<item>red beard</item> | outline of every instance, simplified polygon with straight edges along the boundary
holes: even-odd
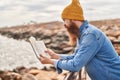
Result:
[[[69,44],[73,46],[76,45],[77,38],[79,37],[79,29],[76,25],[75,23],[71,22],[70,26],[65,26],[68,32],[69,36],[69,41],[70,39]]]

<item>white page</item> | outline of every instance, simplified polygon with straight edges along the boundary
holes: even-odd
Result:
[[[29,40],[35,54],[38,59],[40,56],[40,54],[48,58],[50,58],[49,54],[45,53],[45,49],[46,51],[47,49],[43,41],[35,41],[37,40],[33,37],[30,37]]]

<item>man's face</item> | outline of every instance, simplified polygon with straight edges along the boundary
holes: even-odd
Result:
[[[64,27],[67,28],[71,27],[71,23],[72,24],[71,20],[68,19],[64,19]]]
[[[73,35],[76,36],[78,36],[79,30],[79,29],[75,23],[74,22],[74,21],[68,19],[64,19],[64,25],[68,32]]]

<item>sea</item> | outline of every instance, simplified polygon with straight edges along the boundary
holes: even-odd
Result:
[[[63,10],[67,5],[71,3],[72,0],[0,0],[0,27],[9,27],[17,25],[27,24],[34,23],[38,23],[54,21],[62,21],[61,16],[61,14]],[[120,0],[108,0],[110,1],[104,0],[79,0],[84,12],[85,19],[91,21],[96,20],[111,19],[120,18],[120,9],[119,11],[120,5]]]

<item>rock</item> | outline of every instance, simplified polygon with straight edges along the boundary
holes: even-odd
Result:
[[[65,33],[62,32],[64,31],[61,31],[57,33],[58,38],[59,37],[63,37]]]
[[[120,55],[120,49],[118,49],[116,50],[119,55]]]
[[[59,46],[62,48],[72,47],[70,45],[69,46],[67,41],[63,41],[62,43],[59,43]]]
[[[18,67],[15,69],[13,71],[20,74],[24,74],[28,72],[28,69],[22,66],[20,67]]]
[[[25,38],[29,38],[31,35],[31,33],[29,32],[25,32],[21,33],[21,36],[22,34],[21,39]],[[23,36],[23,37],[22,38],[22,36]]]
[[[55,53],[60,54],[64,54],[64,51],[62,50],[58,50],[52,49]]]
[[[108,36],[109,39],[113,42],[115,42],[116,38],[111,36]]]
[[[43,40],[46,45],[47,43],[47,45],[51,43],[51,39],[45,39]]]
[[[110,29],[108,28],[110,27],[106,26],[103,25],[99,28],[104,31]]]
[[[9,74],[15,78],[14,80],[16,79],[17,80],[22,80],[22,76],[20,74],[12,72],[12,73]]]
[[[12,37],[15,39],[21,39],[21,34],[17,33],[15,33],[15,35],[14,33]]]
[[[62,48],[58,46],[60,45],[58,44],[54,44],[52,43],[50,48],[56,50],[62,50]]]
[[[0,78],[3,76],[4,72],[5,71],[1,71],[0,69]]]
[[[120,41],[120,36],[118,36],[118,40]]]
[[[114,34],[115,38],[116,37],[120,36],[120,31],[115,31]]]
[[[37,32],[32,35],[36,38],[40,38],[43,37],[43,34],[38,32]]]
[[[114,44],[114,46],[116,50],[116,51],[120,56],[120,41],[119,44]]]
[[[0,78],[4,79],[9,72],[10,71],[0,71]]]
[[[36,67],[30,67],[29,70],[35,69],[39,69]]]
[[[55,35],[51,32],[53,31],[47,30],[44,32],[43,32],[42,36],[43,35],[42,39],[50,39],[51,37],[51,36]]]
[[[23,75],[22,80],[38,80],[34,75],[27,73]]]
[[[57,80],[57,75],[58,77],[57,73],[56,73],[52,71],[41,71],[40,73],[36,75],[37,80],[53,80],[51,79]]]
[[[67,52],[68,50],[68,52],[74,49],[72,48],[74,47],[67,47],[62,49]]]
[[[9,73],[4,73],[2,77],[3,80],[22,80],[22,76],[20,74],[12,72],[7,72]]]
[[[36,75],[41,72],[39,71],[41,70],[35,69],[31,69],[28,73],[35,75]]]
[[[52,65],[48,66],[43,66],[45,67],[41,70],[50,71],[56,71],[56,68]]]

